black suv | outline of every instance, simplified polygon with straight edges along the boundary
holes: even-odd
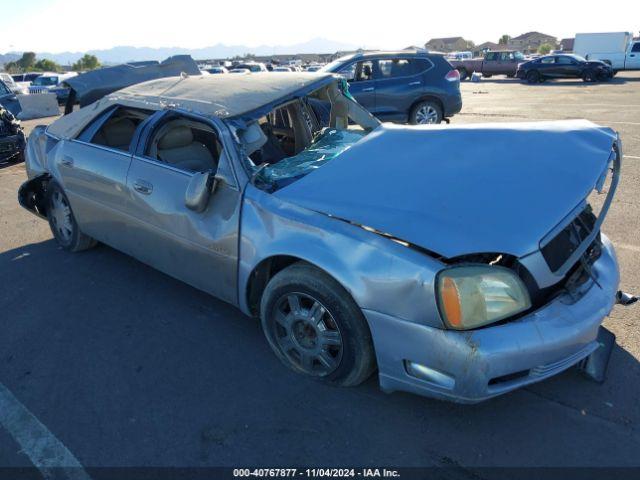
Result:
[[[438,123],[459,112],[462,106],[459,72],[453,68],[443,55],[417,51],[403,51],[401,52],[373,52],[361,53],[345,56],[323,67],[322,71],[340,74],[349,82],[349,90],[355,99],[379,119],[388,121],[407,122],[414,124]]]

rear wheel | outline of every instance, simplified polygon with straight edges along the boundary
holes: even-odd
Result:
[[[409,116],[409,122],[414,125],[427,124],[440,124],[443,118],[443,113],[439,104],[433,101],[422,101],[415,105],[412,109]]]
[[[534,70],[533,71],[529,71],[526,75],[526,79],[529,84],[533,84],[541,82],[540,81],[540,73]]]
[[[342,386],[356,385],[367,379],[375,368],[375,359],[370,333],[362,312],[342,286],[324,272],[308,264],[300,262],[286,268],[273,277],[266,288],[261,301],[261,322],[264,333],[274,353],[285,365],[295,371],[322,381]]]
[[[469,74],[466,68],[462,67],[463,68],[459,68],[458,71],[460,75],[460,81],[462,81],[466,80],[469,76]]]
[[[72,252],[78,252],[93,247],[97,243],[93,238],[86,235],[81,232],[78,226],[70,206],[68,199],[60,186],[52,181],[47,188],[47,216],[51,230],[57,243],[65,250]]]

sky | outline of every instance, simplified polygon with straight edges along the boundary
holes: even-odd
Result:
[[[0,39],[0,53],[11,51],[61,52],[111,48],[115,46],[200,48],[221,43],[229,45],[287,45],[300,43],[319,37],[360,47],[390,49],[423,44],[431,37],[462,36],[477,43],[496,41],[503,34],[514,36],[532,30],[550,34],[560,38],[572,36],[577,32],[632,31],[637,34],[640,27],[640,0],[608,0],[605,7],[601,0],[538,0],[534,2],[501,2],[494,0],[452,0],[435,2],[430,0],[322,0],[239,0],[171,0],[0,0],[0,5],[7,3],[2,9],[3,34]]]

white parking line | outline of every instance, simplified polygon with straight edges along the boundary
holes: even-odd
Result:
[[[639,159],[640,159],[640,156],[626,155],[625,153],[624,158]]]
[[[33,464],[42,474],[46,478],[62,478],[76,480],[90,480],[89,476],[76,458],[6,387],[0,382],[0,425],[10,433]]]
[[[617,244],[614,244],[616,248],[619,248],[629,250],[636,252],[640,252],[640,246],[638,246],[627,244],[615,243]]]

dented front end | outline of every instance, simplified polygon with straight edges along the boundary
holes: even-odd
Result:
[[[326,270],[346,287],[367,317],[376,353],[381,387],[388,391],[400,390],[465,403],[475,403],[550,377],[590,357],[600,344],[601,324],[616,302],[620,274],[614,248],[600,230],[618,184],[622,155],[619,138],[612,131],[584,123],[559,123],[550,125],[482,127],[482,136],[465,128],[423,132],[381,129],[376,131],[325,166],[273,194],[249,194],[244,226],[251,234],[268,231],[270,238],[243,249],[260,257],[280,241],[276,254],[288,251]],[[509,271],[525,289],[529,301],[512,315],[474,327],[447,323],[438,281],[443,272],[468,265]],[[498,144],[474,158],[461,149],[461,139],[470,134],[479,142],[495,139]],[[393,157],[385,135],[405,139],[413,149],[398,148]],[[521,153],[524,141],[537,147]],[[476,151],[482,153],[486,146],[478,144]]]

